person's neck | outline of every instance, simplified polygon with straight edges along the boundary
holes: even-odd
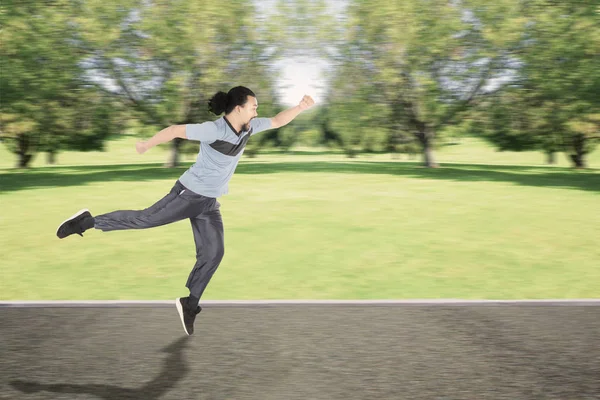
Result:
[[[236,119],[234,114],[228,114],[230,115],[225,115],[225,117],[230,124],[235,130],[238,134],[242,131],[243,123],[240,121]]]

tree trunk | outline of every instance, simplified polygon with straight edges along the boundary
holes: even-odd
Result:
[[[165,167],[170,168],[174,168],[179,166],[179,149],[183,140],[184,139],[178,138],[176,138],[171,141],[172,143],[171,150],[168,161],[165,165]]]
[[[433,146],[432,139],[433,135],[424,129],[419,131],[417,136],[422,146],[424,166],[430,168],[436,168],[439,166],[436,162],[433,153]]]
[[[572,162],[574,167],[577,168],[586,168],[586,162],[583,155],[577,154],[571,154],[570,157],[571,162]]]
[[[575,168],[586,168],[587,166],[585,158],[585,153],[584,149],[585,141],[585,136],[581,135],[578,135],[573,138],[573,149],[575,152],[575,154],[570,154],[570,158]]]
[[[27,154],[19,153],[18,155],[17,168],[28,168],[29,166],[29,164],[33,156],[31,154]]]
[[[547,158],[546,160],[547,164],[552,165],[556,164],[556,153],[551,151],[546,152]]]
[[[344,150],[347,158],[355,158],[357,153],[355,149],[349,147]]]
[[[56,163],[56,152],[52,151],[49,151],[47,154],[47,164],[50,165],[55,165]]]
[[[29,151],[30,151],[31,144],[30,140],[28,136],[24,134],[17,136],[17,151],[16,153],[18,157],[17,162],[17,168],[28,168],[33,156]]]

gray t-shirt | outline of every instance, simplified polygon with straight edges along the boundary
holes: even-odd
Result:
[[[203,123],[186,125],[186,135],[189,140],[200,141],[200,147],[196,162],[179,178],[180,182],[188,189],[203,196],[216,198],[228,193],[228,184],[242,155],[247,142],[252,135],[271,128],[271,118],[255,118],[251,120],[249,131],[241,131],[238,135],[225,116],[213,121],[208,121]]]

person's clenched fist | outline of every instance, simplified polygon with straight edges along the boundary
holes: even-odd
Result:
[[[314,105],[315,102],[314,101],[311,96],[305,95],[300,102],[299,105],[301,109],[302,110],[306,110]]]
[[[138,154],[142,154],[146,152],[148,149],[146,143],[146,142],[141,141],[136,143],[136,149],[138,153]]]

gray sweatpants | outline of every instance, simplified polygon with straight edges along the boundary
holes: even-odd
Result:
[[[224,234],[221,214],[219,209],[220,205],[216,199],[199,195],[185,188],[178,180],[169,193],[163,198],[150,207],[143,210],[121,210],[95,216],[95,228],[104,231],[109,231],[131,229],[145,229],[164,225],[185,219],[190,219],[196,247],[196,262],[188,278],[186,285],[189,289],[192,296],[200,298],[222,259],[224,254]]]

